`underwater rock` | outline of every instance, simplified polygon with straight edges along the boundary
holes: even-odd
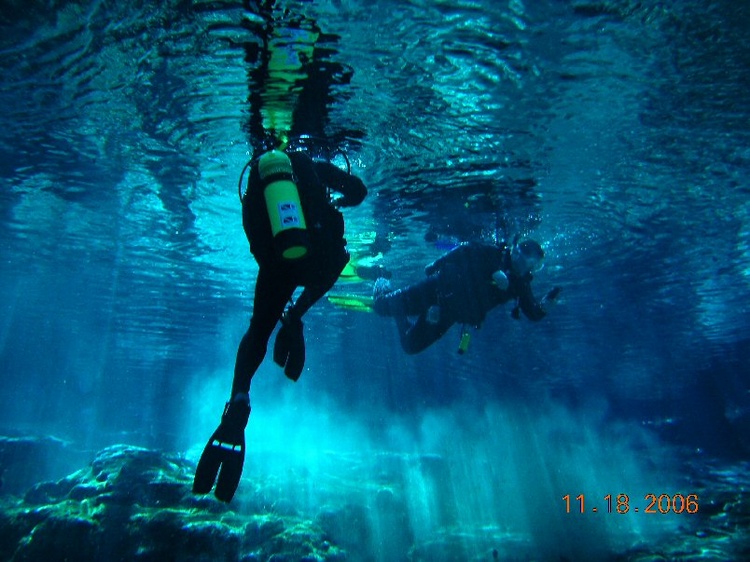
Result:
[[[0,559],[12,561],[65,560],[86,561],[90,560],[181,561],[225,560],[229,561],[276,560],[340,561],[346,558],[342,550],[330,542],[319,527],[306,520],[269,513],[239,513],[211,497],[195,497],[191,491],[194,464],[181,457],[125,445],[116,445],[100,451],[89,466],[55,482],[43,482],[31,487],[22,500],[5,499],[0,508]]]
[[[68,442],[49,436],[0,436],[0,494],[21,494],[31,486],[40,481],[60,478],[74,470],[85,462],[85,455],[71,446]]]
[[[409,516],[408,507],[401,494],[397,493],[392,487],[382,487],[377,492],[374,499],[376,519],[375,527],[380,538],[375,547],[379,560],[397,560],[403,558],[403,554],[409,550],[414,542],[414,535]]]
[[[144,507],[178,504],[189,491],[192,481],[193,465],[184,459],[164,455],[158,452],[125,445],[115,445],[99,452],[89,468],[80,470],[54,483],[46,482],[35,485],[26,493],[24,500],[30,504],[42,504],[56,503],[66,500],[82,501],[92,500],[95,505],[104,504],[119,504],[128,505],[137,504]]]
[[[371,514],[365,506],[353,503],[349,503],[339,507],[325,506],[317,516],[316,522],[332,540],[348,551],[357,552],[369,547],[372,541],[371,530]]]
[[[335,505],[329,504],[319,511],[315,519],[316,523],[323,529],[326,535],[348,552],[351,560],[402,560],[413,544],[414,539],[407,506],[402,493],[391,487],[383,486],[375,490],[366,489],[368,493],[362,494],[359,500],[364,503],[351,502]]]
[[[458,560],[539,560],[543,559],[536,550],[531,537],[517,534],[503,533],[499,529],[485,528],[464,527],[438,530],[432,537],[415,545],[409,555],[409,560],[416,562],[450,562]]]
[[[560,560],[568,545],[545,545],[533,532],[501,526],[478,513],[473,520],[458,516],[463,498],[450,489],[451,472],[441,456],[392,454],[366,459],[344,455],[334,456],[315,472],[283,471],[284,463],[274,461],[268,454],[256,457],[235,501],[228,506],[210,495],[194,496],[191,491],[194,464],[182,456],[118,444],[100,451],[89,466],[60,479],[34,484],[23,497],[0,495],[0,559],[14,562],[39,560],[193,562],[210,560],[252,562],[342,561],[363,562],[402,560],[433,562],[461,560]],[[694,514],[671,515],[679,518],[679,530],[652,544],[624,545],[619,552],[602,552],[603,559],[615,560],[698,559],[701,552],[715,552],[715,559],[750,559],[750,465],[697,462],[686,465],[691,488],[700,498],[700,510]]]

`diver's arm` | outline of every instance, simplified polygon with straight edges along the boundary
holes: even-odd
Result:
[[[531,279],[525,279],[523,281],[523,285],[519,293],[519,307],[526,317],[533,321],[539,321],[547,314],[541,302],[536,300],[531,289]]]
[[[357,177],[342,170],[336,166],[327,162],[315,162],[314,164],[316,173],[324,185],[342,194],[343,195],[334,202],[337,207],[349,207],[358,205],[363,201],[367,194],[367,189],[362,180]]]
[[[533,296],[530,279],[524,283],[524,287],[520,293],[519,298],[519,305],[525,316],[534,321],[541,320],[547,313],[547,305],[554,303],[561,290],[559,287],[555,287],[548,292],[539,302]]]

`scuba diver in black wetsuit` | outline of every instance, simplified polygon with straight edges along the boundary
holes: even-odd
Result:
[[[537,242],[528,239],[512,246],[477,243],[461,244],[425,268],[426,279],[402,289],[392,290],[388,281],[380,278],[375,284],[373,310],[380,315],[395,317],[403,349],[410,354],[419,353],[441,338],[454,323],[480,327],[490,309],[513,300],[516,304],[512,312],[513,318],[519,319],[521,310],[530,320],[538,321],[546,315],[545,304],[554,302],[561,289],[556,287],[549,291],[541,301],[535,300],[531,287],[534,272],[541,268],[545,254]],[[464,329],[459,352],[463,352],[468,344],[468,332]],[[415,322],[409,321],[408,316],[418,316]]]
[[[321,95],[323,74],[312,53],[320,35],[314,22],[298,19],[284,22],[288,29],[269,17],[268,28],[264,29],[264,49],[261,69],[254,74],[258,80],[251,94],[251,115],[249,127],[258,155],[248,165],[250,172],[245,193],[241,193],[243,226],[253,255],[259,266],[250,325],[238,348],[230,397],[225,406],[220,425],[208,441],[197,467],[193,487],[195,493],[208,494],[216,482],[215,497],[224,502],[231,501],[239,484],[245,455],[245,430],[250,414],[249,392],[252,378],[264,359],[271,334],[280,321],[281,326],[274,343],[273,358],[290,380],[297,381],[302,372],[305,356],[302,317],[334,284],[350,258],[345,246],[343,217],[338,208],[359,205],[368,191],[360,179],[326,161],[317,161],[301,151],[284,151],[290,132],[306,126],[310,135],[321,135],[325,122],[327,97]],[[298,287],[304,288],[299,298],[284,311]],[[328,190],[337,191],[342,196],[332,201]],[[312,101],[324,103],[318,107],[300,107]],[[336,73],[325,85],[341,82]],[[314,94],[304,95],[307,87]],[[297,116],[303,125],[295,125]]]

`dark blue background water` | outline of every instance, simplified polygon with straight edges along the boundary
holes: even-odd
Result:
[[[283,452],[284,465],[305,466],[314,478],[320,451],[333,450],[368,458],[374,451],[440,455],[451,469],[443,484],[461,501],[460,527],[491,525],[532,538],[543,548],[571,537],[621,546],[685,522],[678,519],[574,522],[562,513],[562,494],[689,493],[684,462],[747,460],[750,449],[750,192],[748,177],[750,158],[750,8],[745,2],[489,2],[403,2],[336,1],[284,3],[331,35],[327,59],[351,72],[351,82],[335,87],[323,133],[336,140],[371,191],[363,206],[346,211],[348,245],[355,258],[390,268],[396,285],[411,283],[451,241],[526,234],[544,242],[548,262],[534,283],[539,295],[555,284],[564,287],[560,304],[540,324],[512,320],[509,309],[496,309],[473,337],[469,354],[457,356],[458,330],[415,358],[403,355],[390,320],[320,304],[307,317],[308,368],[295,386],[268,360],[254,379],[248,440],[251,459]],[[0,6],[0,178],[0,370],[0,423],[8,433],[55,434],[89,451],[118,441],[195,454],[217,421],[229,390],[236,346],[246,328],[257,270],[243,234],[236,188],[239,172],[253,151],[248,133],[254,64],[244,55],[258,40],[248,29],[253,11],[239,2],[5,2]],[[412,524],[422,538],[434,532],[435,493],[415,481]],[[339,285],[334,292],[370,294],[370,284]],[[375,235],[390,239],[388,252],[370,255]]]

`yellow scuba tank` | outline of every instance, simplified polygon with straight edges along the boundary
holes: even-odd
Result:
[[[306,224],[298,191],[293,178],[291,161],[285,153],[278,150],[273,150],[262,155],[258,162],[258,168],[271,227],[277,252],[285,259],[292,260],[301,258],[307,254],[309,243]]]

